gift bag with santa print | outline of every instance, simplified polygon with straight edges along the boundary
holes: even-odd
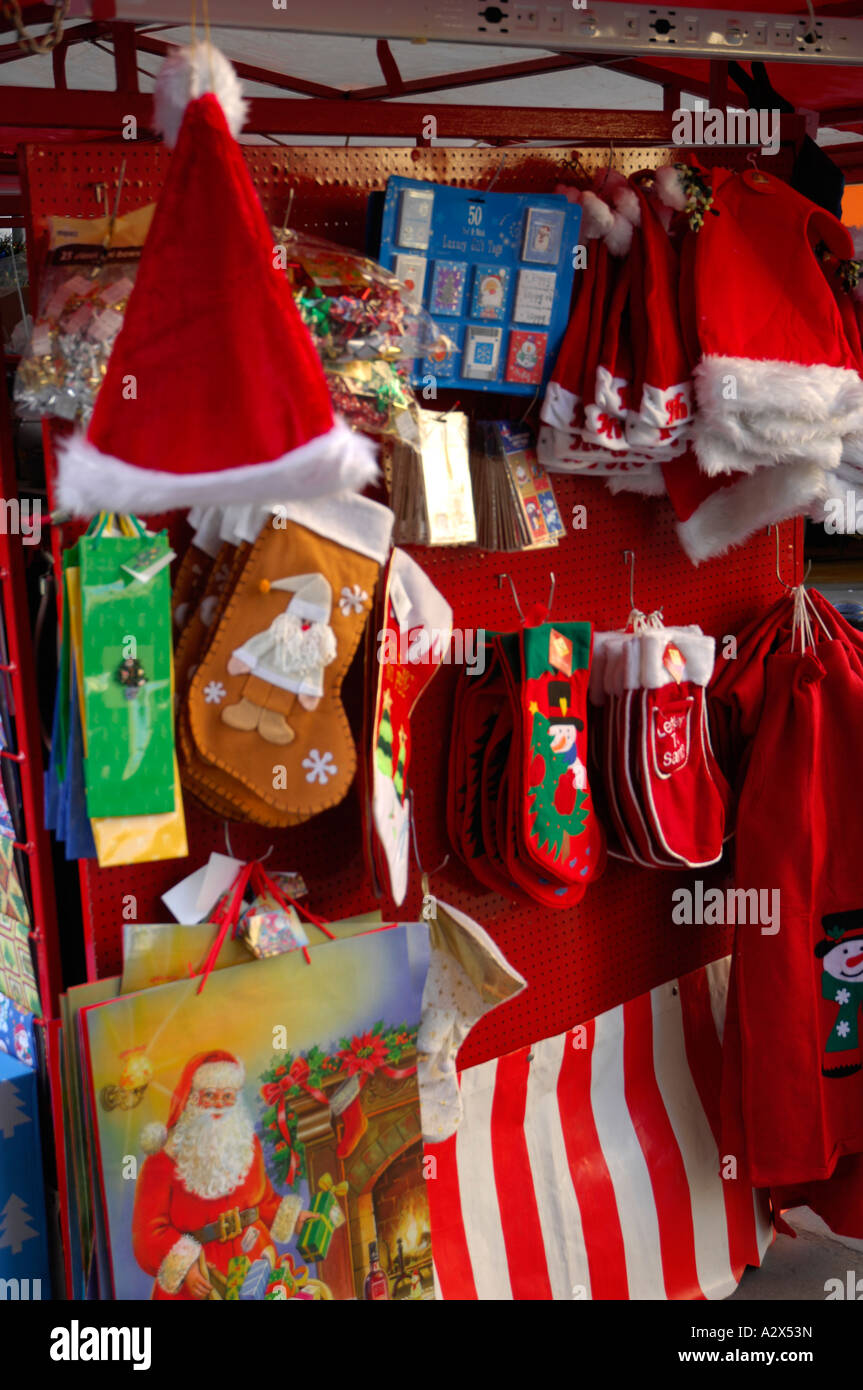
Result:
[[[82,1010],[86,1079],[94,1121],[96,1156],[115,1298],[169,1301],[259,1301],[279,1283],[279,1296],[363,1300],[407,1297],[413,1285],[425,1299],[435,1296],[417,1075],[417,1046],[429,957],[429,931],[424,924],[407,924],[314,947],[309,965],[297,951],[212,973],[198,994],[199,980],[183,979]]]
[[[346,794],[356,770],[356,750],[340,696],[342,681],[365,629],[380,568],[388,550],[393,517],[389,509],[359,495],[346,493],[309,503],[291,503],[278,508],[261,530],[220,617],[216,631],[190,685],[188,708],[191,737],[201,757],[234,780],[236,801],[253,820],[274,826],[296,824],[338,803]]]
[[[408,881],[411,801],[408,784],[412,741],[411,718],[417,703],[449,651],[452,632],[452,609],[419,565],[403,550],[396,548],[392,553],[383,593],[383,616],[377,636],[376,688],[371,753],[371,804],[373,828],[373,851],[378,880],[398,906],[404,901]]]

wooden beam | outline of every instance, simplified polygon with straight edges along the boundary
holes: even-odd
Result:
[[[595,65],[603,59],[598,55],[555,54],[532,59],[413,79],[402,80],[400,95],[418,95],[540,75],[550,72],[571,70]],[[382,98],[389,94],[386,86],[378,85],[345,91],[346,99],[353,101],[364,101]]]
[[[729,85],[728,62],[721,60],[709,60],[708,104],[711,108],[725,110],[729,103]]]
[[[664,84],[662,89],[663,95],[663,111],[667,113],[672,113],[680,109],[681,97],[681,90],[680,85]]]
[[[438,139],[472,137],[479,140],[573,140],[645,143],[670,138],[670,119],[660,113],[604,111],[562,111],[556,108],[483,107],[411,103],[322,101],[252,98],[244,131],[248,134],[276,134],[357,135],[416,138],[429,116],[435,117]],[[35,88],[0,87],[0,126],[50,127],[100,129],[119,135],[125,116],[135,115],[140,129],[152,129],[152,98],[146,95],[109,92],[57,92]]]
[[[135,34],[133,25],[119,23],[111,24],[111,34],[114,54],[116,82],[116,91],[121,92],[137,93],[139,88]]]
[[[609,65],[610,69],[651,83],[660,83],[664,86],[677,87],[684,92],[707,99],[709,95],[708,83],[691,78],[683,77],[671,69],[667,69],[652,60],[625,59],[619,62],[615,57]]]
[[[381,71],[384,78],[386,94],[392,96],[401,95],[404,91],[404,82],[389,44],[386,39],[377,39],[376,54]]]
[[[323,101],[252,98],[244,133],[251,134],[341,136],[350,135],[417,139],[430,115],[436,120],[437,140],[472,138],[492,143],[538,140],[554,145],[564,143],[599,144],[671,144],[672,121],[669,113],[520,107],[494,107],[417,103]],[[0,86],[0,127],[101,129],[119,137],[125,117],[134,114],[142,131],[152,130],[152,97],[138,93],[51,91],[41,89]],[[782,139],[795,139],[803,128],[802,117],[782,117]]]
[[[282,74],[248,64],[232,60],[232,65],[240,77],[252,82],[269,85],[282,90],[294,92],[301,95],[326,99],[337,99],[343,95],[340,89],[286,74]],[[162,57],[168,56],[180,46],[136,32],[135,43],[138,50]]]
[[[56,53],[59,47],[65,51],[70,46],[77,43],[88,42],[107,33],[109,25],[99,22],[83,24],[64,30],[60,44],[52,51]],[[0,46],[0,64],[11,62],[30,56],[25,49],[16,42]]]

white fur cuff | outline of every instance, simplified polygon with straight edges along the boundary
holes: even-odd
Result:
[[[202,1247],[191,1235],[183,1234],[164,1258],[157,1274],[157,1282],[164,1291],[173,1295],[178,1292],[190,1270],[199,1258]]]
[[[274,1241],[279,1244],[287,1243],[290,1239],[294,1232],[298,1218],[303,1206],[301,1197],[297,1194],[287,1194],[282,1200],[270,1228],[270,1233]]]

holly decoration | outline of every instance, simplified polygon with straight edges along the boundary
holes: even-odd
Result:
[[[574,799],[570,796],[565,799],[558,792],[560,780],[570,769],[565,755],[556,755],[552,750],[548,731],[553,721],[547,718],[536,708],[533,712],[530,740],[531,761],[529,772],[529,808],[532,816],[531,831],[539,849],[550,848],[554,859],[560,858],[568,836],[578,835],[585,826],[587,811],[583,808],[587,798],[585,791],[576,791]]]
[[[271,1067],[260,1075],[260,1093],[264,1104],[262,1140],[269,1171],[279,1185],[294,1187],[307,1172],[304,1146],[298,1142],[298,1117],[294,1107],[303,1096],[310,1095],[320,1104],[329,1105],[329,1098],[323,1089],[328,1082],[346,1080],[355,1075],[369,1077],[380,1070],[391,1074],[416,1046],[418,1028],[404,1023],[387,1028],[379,1021],[367,1032],[344,1038],[327,1054],[316,1046],[297,1054],[286,1052],[275,1058]]]

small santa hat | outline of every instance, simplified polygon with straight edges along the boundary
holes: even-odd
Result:
[[[164,64],[157,83],[156,114],[168,141],[176,146],[140,262],[137,277],[86,435],[74,434],[59,448],[58,501],[69,513],[87,516],[105,508],[144,514],[212,502],[279,502],[363,487],[377,476],[372,443],[333,415],[320,359],[294,304],[287,278],[275,262],[270,229],[235,136],[246,113],[236,76],[227,60],[208,44],[181,51]]]
[[[327,623],[331,615],[332,607],[332,591],[330,583],[322,573],[317,572],[270,581],[262,580],[261,587],[264,592],[274,589],[290,591],[295,595],[287,604],[287,610],[294,616],[309,622],[318,623]]]
[[[145,1153],[154,1154],[164,1147],[169,1135],[179,1120],[192,1093],[208,1088],[221,1089],[231,1088],[238,1090],[243,1086],[245,1079],[245,1070],[241,1062],[232,1053],[222,1050],[213,1050],[195,1055],[185,1066],[171,1099],[167,1126],[155,1123],[145,1126],[141,1135],[141,1145]]]

